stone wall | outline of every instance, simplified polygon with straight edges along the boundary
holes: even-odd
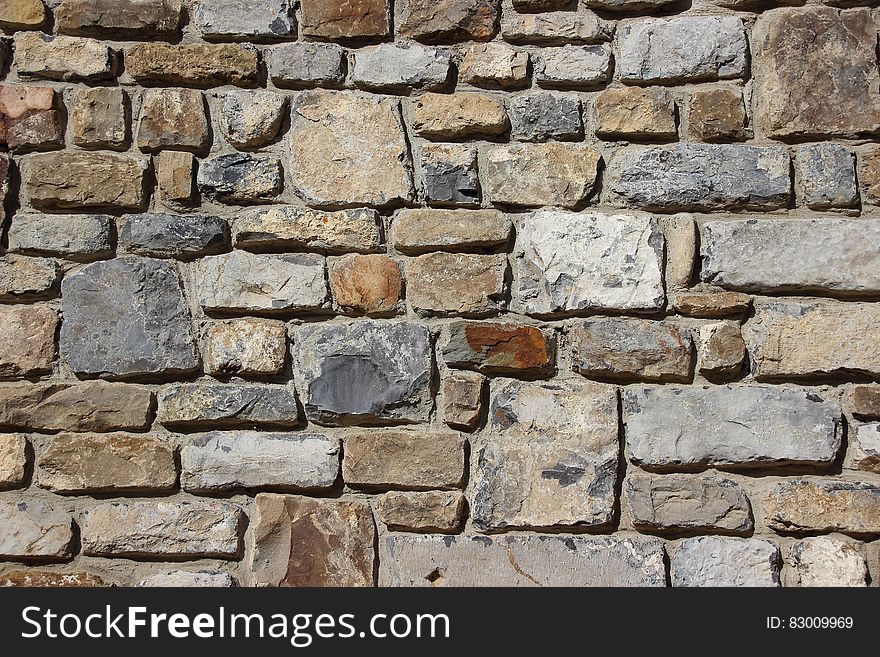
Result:
[[[773,8],[776,2],[631,0],[371,0],[7,0],[0,8],[0,123],[3,249],[0,274],[0,584],[228,585],[867,585],[880,578],[880,374],[880,150],[880,106],[876,11],[848,1]]]

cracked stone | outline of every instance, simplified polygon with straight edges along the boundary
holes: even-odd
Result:
[[[164,426],[176,428],[200,428],[236,426],[292,427],[300,423],[296,395],[293,386],[201,384],[174,384],[158,394],[159,407],[157,419]]]

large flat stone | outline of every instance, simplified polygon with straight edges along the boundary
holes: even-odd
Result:
[[[143,214],[127,215],[118,231],[118,241],[120,246],[127,251],[141,255],[163,258],[168,257],[187,259],[218,253],[228,248],[227,228],[225,219],[211,215],[177,215],[162,213],[145,213]]]
[[[471,514],[474,525],[480,532],[524,528],[568,528],[605,525],[612,520],[616,495],[619,450],[617,396],[615,388],[576,380],[558,381],[542,384],[497,379],[493,384],[488,433],[484,447],[478,453]]]
[[[348,2],[328,2],[324,0],[301,0],[301,19],[303,35],[320,39],[372,39],[385,37],[389,32],[388,0],[355,0]]]
[[[352,81],[359,88],[377,91],[403,92],[415,88],[434,89],[444,86],[449,75],[451,61],[450,54],[444,50],[423,47],[417,44],[404,44],[387,43],[358,50],[354,54]]]
[[[318,434],[284,433],[269,433],[253,431],[218,432],[194,436],[181,450],[181,487],[186,491],[204,493],[242,489],[302,489],[315,490],[331,488],[334,484],[339,472],[339,444],[337,439]]]
[[[196,369],[200,364],[191,329],[191,319],[176,269],[163,261],[130,257],[90,264],[77,273],[65,278],[62,284],[62,306],[64,319],[60,334],[60,351],[71,368],[80,375],[119,377],[141,375],[160,375],[187,373]]]
[[[779,587],[781,562],[779,548],[770,541],[755,539],[711,537],[695,537],[682,542],[670,559],[672,586],[678,587]]]
[[[158,396],[159,404],[157,420],[167,427],[209,427],[248,426],[289,427],[298,425],[299,414],[295,389],[291,386],[203,384],[175,384],[161,391]]]
[[[569,11],[554,11],[538,13],[518,13],[507,7],[502,11],[501,33],[504,40],[513,43],[531,43],[545,45],[560,45],[568,43],[597,43],[611,40],[615,30],[615,23],[598,18],[591,10]]]
[[[660,227],[649,217],[623,214],[613,215],[595,212],[571,213],[558,210],[543,210],[521,217],[518,227],[512,306],[525,314],[542,315],[591,310],[651,311],[661,308],[666,300],[662,272],[663,266],[664,239]]]
[[[55,9],[55,25],[59,33],[105,37],[112,36],[134,38],[165,36],[173,36],[178,32],[182,18],[182,0],[62,0]]]
[[[547,374],[555,367],[556,337],[554,333],[534,326],[509,323],[487,322],[456,322],[449,325],[442,348],[442,357],[449,367],[473,369],[483,372],[498,374],[522,375]]]
[[[496,31],[499,8],[497,0],[402,0],[396,3],[396,21],[400,34],[428,43],[467,41],[490,41]]]
[[[389,535],[384,538],[380,563],[380,586],[409,587],[480,587],[491,586],[514,587],[527,586],[560,587],[631,586],[642,587],[667,585],[662,541],[650,538],[523,536],[496,537],[472,536],[435,536]]]
[[[880,486],[867,482],[832,480],[802,479],[790,479],[773,484],[764,502],[767,523],[771,529],[782,532],[837,532],[859,536],[880,536]]]
[[[256,0],[243,5],[237,0],[211,0],[197,4],[194,18],[200,32],[207,39],[247,39],[254,40],[296,37],[296,23],[293,13],[293,3],[289,0]]]
[[[54,256],[80,262],[87,262],[110,258],[113,254],[112,238],[113,221],[110,216],[99,214],[45,214],[17,213],[8,231],[9,250],[15,253]]]
[[[705,223],[702,230],[701,253],[703,260],[703,280],[725,288],[753,292],[786,292],[831,291],[843,293],[875,293],[880,291],[880,220],[858,220],[829,218],[815,219],[750,219]],[[773,243],[774,249],[764,248]]]
[[[126,72],[139,83],[209,87],[229,84],[248,87],[253,86],[258,77],[259,63],[259,51],[251,44],[211,44],[201,43],[171,44],[153,42],[139,44],[127,49],[125,53]]]
[[[650,468],[669,469],[711,466],[766,467],[791,464],[831,466],[841,447],[841,413],[838,405],[823,400],[807,389],[749,385],[717,386],[630,388],[622,392],[627,445],[632,462]]]
[[[439,252],[422,255],[408,262],[406,267],[407,299],[414,310],[421,314],[453,315],[477,317],[495,313],[503,309],[506,303],[508,262],[505,255],[454,254]]]
[[[294,340],[296,355],[296,370],[302,377],[301,389],[305,394],[305,410],[309,419],[320,424],[337,425],[427,421],[432,405],[430,387],[432,375],[430,336],[427,329],[415,323],[362,320],[343,324],[307,324],[297,328]]]

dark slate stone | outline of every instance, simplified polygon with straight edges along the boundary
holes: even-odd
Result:
[[[191,328],[191,319],[176,269],[168,263],[156,260],[132,257],[125,257],[89,265],[62,281],[62,299],[63,321],[60,336],[60,351],[70,367],[78,374],[111,377],[189,373],[199,367],[199,360]]]
[[[300,327],[295,338],[298,371],[302,373],[306,415],[311,420],[325,425],[380,424],[394,422],[426,422],[432,406],[431,385],[431,351],[429,333],[425,327],[410,322],[389,322],[364,320],[345,324],[307,325]]]
[[[436,205],[478,205],[481,197],[480,183],[477,171],[476,149],[465,145],[439,144],[425,145],[422,166],[425,185],[425,194],[428,201]]]
[[[553,92],[539,92],[516,96],[510,103],[511,138],[522,141],[543,142],[550,140],[578,140],[584,132],[581,114],[581,101],[575,96]]]
[[[189,216],[159,213],[126,215],[118,237],[120,247],[137,254],[155,257],[194,257],[219,253],[225,250],[228,243],[226,223],[224,219],[209,215],[195,215]]]
[[[204,160],[199,169],[197,179],[200,190],[208,196],[224,202],[243,203],[254,203],[272,199],[282,190],[283,178],[279,159],[271,156],[261,156],[239,153],[233,153]]]

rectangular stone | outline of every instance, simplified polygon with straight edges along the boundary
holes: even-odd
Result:
[[[271,155],[258,155],[236,152],[209,158],[201,162],[196,176],[198,187],[206,197],[219,203],[243,205],[261,203],[274,200],[282,190],[284,177],[279,159]]]
[[[161,151],[156,160],[156,175],[159,199],[167,206],[174,207],[187,206],[192,202],[194,184],[195,158],[191,153],[176,151]]]
[[[185,261],[201,256],[219,253],[229,248],[228,231],[225,219],[212,215],[182,215],[162,213],[143,213],[124,216],[118,226],[118,246],[120,250],[158,258],[177,258]]]
[[[0,258],[0,301],[7,302],[13,300],[34,300],[56,296],[58,286],[62,273],[60,263],[53,259],[21,256],[9,254]]]
[[[785,292],[834,291],[844,293],[875,293],[880,291],[880,220],[823,219],[752,219],[723,222],[709,222],[703,225],[701,247],[703,262],[702,280],[725,288],[750,292]],[[773,244],[773,249],[766,248],[766,244]]]
[[[212,323],[205,328],[202,354],[206,373],[218,376],[240,376],[246,378],[262,378],[281,373],[286,362],[288,337],[284,322],[279,320],[247,318]]]
[[[26,468],[28,464],[28,443],[24,435],[18,434],[8,434],[0,433],[0,490],[15,488],[22,486],[25,482]]]
[[[345,52],[338,44],[330,44],[299,42],[275,46],[268,51],[268,70],[274,84],[279,87],[305,88],[319,86],[335,87],[344,83],[346,62]]]
[[[214,44],[196,43],[173,45],[161,43],[144,43],[128,48],[125,54],[126,72],[139,83],[156,83],[202,87],[220,86],[227,84],[247,87],[252,86],[257,82],[259,57],[257,49],[250,44]]]
[[[232,234],[236,247],[254,250],[295,249],[312,250],[331,253],[373,253],[382,249],[381,220],[376,210],[362,208],[330,212],[294,206],[271,206],[244,211],[238,214],[232,225]]]
[[[639,19],[622,26],[618,33],[619,48],[618,65],[621,79],[641,83],[694,82],[743,77],[747,69],[747,37],[742,19],[731,16],[682,16],[669,19],[651,18]]]
[[[430,48],[415,44],[401,44],[387,43],[360,49],[355,52],[351,77],[354,85],[362,89],[400,92],[416,88],[430,90],[442,87],[450,75],[451,57],[449,52],[435,48]]]
[[[766,520],[770,528],[782,532],[837,532],[859,536],[880,536],[880,486],[866,482],[812,479],[790,479],[773,485],[765,501]]]
[[[409,433],[387,431],[389,432],[363,434],[349,437],[344,442],[343,477],[346,484],[353,487],[377,489],[443,489],[458,488],[463,485],[465,476],[465,452],[466,440],[458,433]]]
[[[218,431],[193,437],[181,450],[181,487],[188,492],[208,493],[241,489],[303,489],[312,490],[329,489],[335,484],[339,470],[339,439],[317,434],[291,433],[270,433],[253,431],[222,432]]]
[[[495,313],[506,306],[508,261],[505,255],[454,254],[437,252],[422,255],[409,261],[406,266],[407,298],[411,306],[418,313],[428,315],[479,317]]]
[[[178,33],[182,17],[182,0],[62,0],[55,10],[55,25],[58,31],[65,34],[84,35],[107,37],[118,36],[133,38],[164,36],[172,36]]]
[[[418,97],[412,104],[412,120],[413,130],[422,137],[446,141],[484,136],[491,137],[504,133],[510,126],[503,100],[487,94],[473,93],[455,93],[451,94],[427,93]]]
[[[384,494],[379,499],[376,509],[377,517],[391,530],[448,533],[454,533],[460,528],[465,506],[464,496],[460,492],[446,491],[406,492],[393,491]]]
[[[846,147],[835,144],[815,144],[797,148],[796,170],[799,181],[799,190],[801,202],[811,209],[820,210],[835,208],[852,208],[858,206],[859,198],[856,180],[855,155]]]
[[[116,433],[99,435],[63,434],[53,436],[48,445],[36,459],[36,484],[56,493],[95,494],[154,493],[173,490],[178,482],[174,447],[166,441],[150,436]]]
[[[791,545],[787,562],[789,568],[786,585],[790,586],[809,587],[865,587],[868,573],[865,557],[860,545],[852,542],[824,536],[816,536],[802,539]]]
[[[38,376],[51,373],[57,352],[55,338],[59,322],[58,311],[45,306],[3,305],[0,309],[0,378],[21,378],[27,376]]]
[[[164,389],[158,394],[159,406],[156,420],[168,427],[200,428],[238,426],[292,427],[299,423],[299,414],[294,386],[266,385],[241,385],[188,383],[175,384]]]
[[[538,316],[593,310],[650,311],[661,309],[665,302],[663,271],[664,237],[658,223],[649,217],[629,214],[614,215],[595,212],[575,213],[549,209],[523,215],[519,221],[514,277],[512,310]]]
[[[345,39],[375,39],[387,36],[389,32],[389,0],[357,0],[353,2],[327,2],[327,0],[301,0],[301,22],[303,35],[328,40]]]
[[[642,537],[630,538],[567,536],[501,536],[492,538],[480,536],[435,536],[389,535],[383,539],[380,563],[380,586],[405,587],[484,587],[489,586],[512,587],[530,586],[551,587],[666,587],[665,554],[662,542],[655,538]]]
[[[484,532],[515,529],[601,527],[612,521],[615,506],[619,451],[617,394],[615,388],[574,379],[557,380],[552,383],[533,383],[499,379],[493,382],[488,430],[484,445],[478,452],[471,516],[475,527]]]
[[[151,558],[162,557],[180,559],[213,558],[233,559],[240,556],[243,513],[239,507],[224,501],[188,501],[141,500],[135,501],[97,503],[83,511],[80,526],[83,553],[88,556],[104,556],[138,558]]]
[[[231,253],[203,258],[196,265],[197,298],[204,309],[243,313],[271,314],[319,309],[329,296],[325,277],[325,260],[321,255],[305,254],[279,255],[260,255],[236,250]]]
[[[138,431],[147,429],[151,420],[152,394],[148,388],[136,385],[98,381],[88,381],[74,384],[58,383],[25,383],[0,386],[0,427],[17,430],[50,432],[61,431],[79,432]]]
[[[835,403],[824,400],[808,389],[754,385],[630,388],[623,392],[623,409],[629,455],[633,463],[651,469],[690,469],[707,466],[735,466],[745,468],[773,467],[794,464],[831,466],[840,451],[842,438],[841,411]]]
[[[17,32],[14,38],[15,62],[19,75],[26,77],[36,77],[64,81],[83,81],[92,82],[112,78],[115,73],[115,59],[113,51],[106,45],[97,40],[67,36],[51,36],[38,32]]]
[[[451,210],[418,208],[401,210],[395,216],[391,225],[390,240],[397,250],[408,255],[414,255],[431,251],[478,251],[504,246],[509,242],[512,232],[511,221],[507,216],[496,210]]]
[[[780,583],[781,558],[779,549],[773,542],[759,539],[708,537],[689,538],[681,543],[670,559],[672,587],[778,587]]]
[[[105,259],[113,256],[112,238],[113,222],[110,216],[97,214],[43,214],[17,213],[10,225],[8,236],[10,252],[33,255],[54,256],[81,262]]]
[[[608,190],[608,200],[616,205],[626,205],[657,211],[700,210],[767,210],[786,207],[791,197],[790,158],[785,148],[773,146],[749,146],[729,144],[679,144],[671,146],[655,146],[625,149],[614,156],[608,166],[605,184]]]
[[[57,152],[25,156],[22,161],[22,186],[32,205],[40,209],[56,210],[73,209],[81,210],[92,209],[139,210],[146,204],[145,185],[147,166],[145,161],[130,156],[104,152]]]
[[[482,417],[484,392],[486,388],[486,378],[478,373],[466,371],[451,371],[442,379],[441,390],[440,413],[445,424],[455,429],[472,430],[476,428]]]
[[[61,105],[60,98],[52,88],[40,86],[8,85],[0,85],[0,144],[18,152],[53,149],[64,145],[64,136],[61,115],[58,109]]]
[[[828,300],[817,300],[812,302],[782,301],[756,304],[754,316],[745,324],[743,334],[751,356],[753,374],[757,380],[768,380],[836,375],[849,376],[856,374],[880,375],[880,306],[873,303],[846,303]]]
[[[531,43],[545,45],[559,45],[567,43],[597,43],[611,40],[614,33],[614,23],[600,18],[590,10],[548,12],[535,14],[514,12],[511,8],[506,7],[502,12],[501,25],[501,33],[504,40],[513,43]]]
[[[208,40],[218,39],[249,40],[253,41],[296,37],[296,23],[291,0],[252,0],[244,6],[237,0],[201,0],[194,13],[195,22],[204,38]]]
[[[613,69],[611,47],[604,45],[578,46],[568,45],[556,48],[544,48],[535,55],[534,73],[537,84],[542,88],[553,89],[590,89],[607,82],[611,77]]]
[[[0,534],[0,559],[22,559],[46,561],[63,561],[68,559],[72,549],[73,539],[73,521],[70,515],[54,508],[41,501],[22,501],[0,500],[0,526],[3,530]]]
[[[125,150],[129,137],[128,120],[130,112],[130,99],[122,88],[87,88],[77,91],[71,111],[72,140],[78,146],[89,148],[105,148],[113,150]]]
[[[552,372],[555,366],[556,344],[556,333],[533,326],[511,323],[489,322],[466,322],[458,321],[448,326],[442,347],[442,356],[448,367],[471,369],[494,374],[546,374]]]

